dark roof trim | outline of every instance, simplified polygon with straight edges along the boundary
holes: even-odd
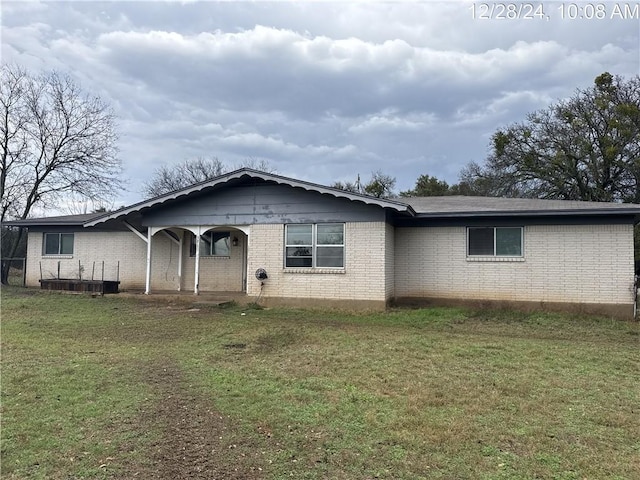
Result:
[[[90,214],[83,214],[36,218],[31,218],[14,220],[2,222],[4,226],[21,226],[25,227],[34,226],[44,226],[42,227],[51,226],[84,226],[86,222],[91,221],[104,215],[104,213],[94,213]]]
[[[636,206],[627,208],[622,207],[618,208],[569,209],[563,210],[559,209],[543,210],[513,210],[491,211],[474,211],[452,212],[419,213],[415,215],[418,218],[464,218],[487,217],[515,217],[526,216],[549,217],[582,216],[605,215],[625,215],[640,216],[640,208]]]
[[[438,215],[452,214],[459,215],[476,215],[485,212],[503,213],[507,214],[511,212],[541,214],[556,212],[571,214],[578,211],[617,211],[621,209],[625,211],[635,211],[640,212],[640,205],[624,203],[584,201],[573,200],[493,197],[455,196],[413,197],[409,197],[398,199],[412,206],[419,215],[433,214]]]
[[[466,227],[489,226],[497,227],[504,226],[556,225],[627,225],[637,223],[638,219],[633,215],[629,214],[619,215],[621,214],[607,215],[603,214],[554,216],[550,215],[526,215],[513,214],[509,215],[463,216],[419,217],[408,217],[398,218],[393,221],[394,227]]]
[[[237,170],[194,185],[147,200],[138,203],[114,212],[107,213],[97,218],[87,221],[83,226],[90,227],[117,218],[162,204],[188,195],[244,177],[252,178],[303,189],[333,196],[337,198],[344,198],[354,201],[359,201],[371,205],[375,205],[401,212],[406,212],[413,216],[415,212],[411,206],[403,202],[384,199],[346,191],[309,182],[297,180],[290,178],[246,168]]]

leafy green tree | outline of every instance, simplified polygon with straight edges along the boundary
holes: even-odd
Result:
[[[640,75],[627,80],[606,72],[597,77],[590,88],[577,91],[571,98],[558,101],[546,109],[529,114],[526,121],[499,130],[492,135],[491,152],[484,165],[470,164],[460,175],[461,184],[480,194],[499,196],[512,196],[602,201],[640,202]]]
[[[364,185],[363,189],[366,194],[380,198],[387,198],[395,196],[394,190],[396,182],[396,178],[386,174],[379,170],[372,173],[372,177],[368,183]]]
[[[452,190],[452,188],[447,182],[426,174],[418,176],[415,186],[412,190],[404,191],[400,193],[400,197],[413,197],[436,196],[442,196],[455,194],[455,190]]]

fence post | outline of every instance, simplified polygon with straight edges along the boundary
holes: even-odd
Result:
[[[10,258],[1,258],[0,261],[3,271],[6,271],[7,275],[6,280],[8,284],[12,285],[15,283],[21,286],[26,286],[26,257],[16,257]],[[21,268],[22,269],[20,273],[20,278],[17,275],[13,276],[10,274]]]

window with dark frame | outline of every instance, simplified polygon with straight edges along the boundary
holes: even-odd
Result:
[[[344,223],[328,223],[326,224],[291,224],[285,225],[285,268],[344,268]]]
[[[74,233],[45,233],[43,241],[43,251],[44,255],[73,255],[74,247]]]
[[[213,256],[230,257],[230,231],[208,231],[200,236],[200,257],[211,257]],[[193,257],[196,255],[196,236],[192,234],[190,236],[190,256]]]
[[[467,227],[467,256],[522,257],[523,255],[523,227]]]

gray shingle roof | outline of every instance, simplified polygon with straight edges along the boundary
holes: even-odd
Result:
[[[433,197],[410,197],[395,199],[409,204],[419,216],[440,215],[453,215],[460,216],[464,215],[513,214],[557,214],[561,213],[572,214],[601,213],[633,213],[640,214],[640,205],[615,203],[558,200],[485,197],[453,196],[435,196]]]
[[[89,214],[84,214],[70,215],[35,218],[30,218],[22,220],[16,220],[5,222],[5,225],[20,226],[41,226],[82,225],[87,222],[104,215],[104,213],[91,213]]]
[[[246,176],[275,182],[376,205],[401,212],[410,216],[444,218],[490,216],[509,216],[528,215],[543,216],[554,215],[558,216],[569,215],[599,215],[616,214],[633,215],[640,219],[640,205],[634,204],[534,199],[458,196],[410,197],[383,199],[343,191],[332,188],[248,169],[242,169],[202,183],[121,209],[115,212],[72,215],[30,219],[5,222],[5,225],[26,226],[48,226],[75,225],[92,226],[113,219],[136,213],[143,209],[199,191],[215,185],[223,184],[231,179],[239,179]]]

